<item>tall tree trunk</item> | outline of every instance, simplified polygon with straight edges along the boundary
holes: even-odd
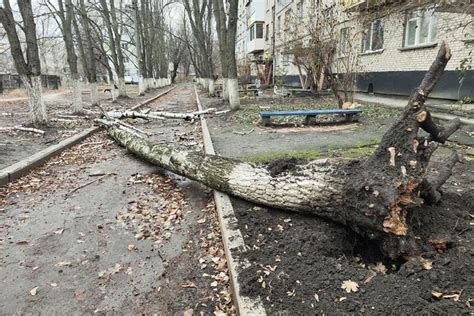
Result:
[[[33,123],[36,125],[46,125],[48,122],[46,107],[43,100],[42,93],[42,87],[41,76],[30,76],[30,77],[22,75],[21,79],[26,90],[29,102],[30,111],[32,118]]]
[[[26,45],[25,52],[21,44],[20,38],[17,32],[17,26],[9,0],[3,0],[3,7],[0,5],[0,22],[5,30],[10,46],[11,54],[14,61],[15,67],[27,91],[32,121],[34,125],[42,125],[48,123],[47,111],[42,96],[41,73],[41,67],[39,55],[38,43],[36,35],[36,27],[33,14],[31,0],[18,0],[18,5],[23,23],[21,29],[24,33]]]
[[[77,59],[74,46],[73,37],[73,21],[74,15],[73,6],[70,0],[65,0],[65,5],[62,0],[58,0],[58,10],[57,14],[62,25],[61,29],[66,49],[68,66],[69,64],[70,80],[69,84],[73,97],[73,102],[72,107],[73,112],[78,114],[83,112],[82,97],[82,86],[78,70]]]
[[[457,161],[456,153],[449,157],[439,175],[431,174],[430,157],[435,149],[434,142],[444,143],[459,127],[460,121],[456,119],[443,126],[439,126],[434,123],[424,103],[441,75],[451,55],[449,48],[443,42],[436,59],[420,85],[414,92],[400,117],[384,135],[378,148],[368,159],[362,160],[336,158],[312,161],[304,165],[293,165],[271,164],[264,168],[234,159],[194,152],[184,152],[161,146],[123,130],[112,123],[107,126],[108,134],[133,153],[150,162],[171,171],[203,183],[210,187],[259,204],[325,217],[351,227],[355,231],[377,242],[385,253],[393,258],[406,255],[419,255],[425,246],[425,241],[414,235],[407,217],[413,207],[439,202],[439,188],[450,175],[450,170]],[[418,134],[420,128],[428,133],[427,137]]]
[[[132,4],[134,12],[135,34],[135,41],[136,51],[138,66],[137,68],[138,72],[138,95],[142,97],[145,93],[145,87],[143,75],[143,68],[142,45],[141,24],[139,11],[138,6],[138,0],[132,0]]]
[[[227,69],[228,78],[227,83],[227,87],[229,95],[229,103],[232,111],[238,110],[240,107],[240,103],[238,83],[237,76],[237,66],[235,52],[236,30],[237,30],[238,0],[230,0],[230,4],[228,20],[227,43],[226,47],[227,61],[228,64]]]
[[[91,104],[93,106],[99,105],[100,103],[97,84],[97,75],[96,56],[94,50],[93,35],[91,30],[90,23],[85,4],[84,0],[80,0],[80,6],[81,24],[84,31],[85,36],[87,45],[87,51],[85,59],[88,60],[86,64],[88,69],[87,74],[87,79],[89,83],[90,88]]]

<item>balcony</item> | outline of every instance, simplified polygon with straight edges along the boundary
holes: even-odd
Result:
[[[247,54],[252,54],[263,51],[265,47],[265,40],[262,38],[256,38],[247,43]]]
[[[246,3],[247,11],[246,15],[247,21],[247,25],[251,25],[256,22],[259,21],[264,21],[265,19],[265,0],[251,0]]]

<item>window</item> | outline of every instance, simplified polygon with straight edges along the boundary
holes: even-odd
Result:
[[[128,43],[123,43],[121,44],[122,48],[123,49],[127,49],[128,47]]]
[[[339,41],[340,39],[339,45],[340,55],[344,55],[348,52],[349,46],[349,27],[345,27],[340,30],[340,36]]]
[[[296,9],[297,9],[297,13],[299,18],[303,18],[304,16],[304,8],[303,1],[302,1],[298,3]]]
[[[249,30],[249,37],[250,41],[254,40],[255,39],[262,39],[263,37],[263,24],[261,23],[256,23],[252,25]]]
[[[125,56],[123,58],[123,62],[126,63],[130,62],[129,61],[129,58]]]
[[[292,9],[290,9],[285,12],[285,16],[284,23],[285,31],[288,31],[290,27],[291,21],[292,23],[293,14]]]
[[[262,23],[258,23],[254,25],[256,25],[256,38],[258,39],[262,39],[263,37],[263,25]]]
[[[269,24],[266,24],[265,35],[265,40],[268,41],[269,37]]]
[[[383,21],[379,19],[374,21],[369,24],[365,31],[362,42],[362,53],[377,51],[383,49],[383,42],[384,38],[383,36],[384,30]]]
[[[436,37],[436,16],[433,9],[427,9],[423,10],[417,10],[409,11],[407,14],[405,30],[405,35],[404,46],[407,47],[420,45],[429,44],[434,42]]]

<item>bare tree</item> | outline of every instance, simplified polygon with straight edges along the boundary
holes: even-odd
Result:
[[[99,0],[99,6],[106,28],[109,40],[109,47],[111,54],[111,59],[117,76],[118,86],[118,91],[119,97],[127,97],[125,82],[125,74],[124,57],[121,44],[122,34],[119,27],[119,22],[117,18],[117,11],[115,7],[115,0],[109,0],[107,4],[107,0]]]
[[[96,57],[94,41],[99,38],[95,37],[91,29],[91,24],[90,19],[87,12],[87,8],[84,0],[79,0],[79,13],[82,30],[83,37],[81,41],[85,38],[85,42],[86,48],[84,48],[82,44],[83,49],[81,53],[83,57],[83,61],[86,75],[90,88],[91,92],[91,104],[94,106],[100,103],[98,94],[97,79],[97,68]]]
[[[48,0],[46,3],[51,13],[55,15],[62,34],[63,40],[66,48],[67,58],[69,69],[70,80],[69,84],[73,97],[73,113],[81,113],[83,109],[82,102],[82,84],[78,70],[77,56],[75,50],[73,36],[73,29],[74,9],[71,0],[57,0],[57,8]]]
[[[212,0],[183,0],[183,2],[191,28],[193,37],[192,43],[193,49],[189,49],[193,65],[199,77],[201,85],[208,89],[210,95],[214,95],[214,64],[212,58],[213,44],[212,33],[213,35],[212,18]]]
[[[47,111],[42,96],[41,69],[36,31],[36,27],[33,14],[31,0],[17,0],[17,2],[22,20],[21,22],[15,20],[9,0],[3,0],[3,6],[0,6],[0,21],[4,28],[8,38],[10,46],[11,54],[14,60],[15,67],[27,91],[32,121],[36,125],[48,124]],[[25,52],[20,41],[20,36],[17,30],[17,23],[25,36],[26,46]]]
[[[308,19],[314,22],[305,25],[305,33],[301,28],[300,17],[292,15],[285,22],[289,39],[284,43],[283,52],[293,56],[293,62],[300,72],[300,80],[303,88],[313,85],[321,89],[323,81],[326,81],[334,95],[340,108],[347,101],[352,102],[354,88],[359,72],[359,51],[353,40],[357,36],[351,27],[341,28],[341,11],[336,2],[327,4],[320,4],[310,9]]]
[[[225,9],[226,3],[222,0],[213,0],[214,4],[214,14],[216,22],[216,27],[219,43],[219,53],[221,61],[221,67],[223,83],[223,95],[224,99],[228,98],[231,109],[236,111],[240,106],[239,92],[237,76],[237,66],[235,54],[235,47],[237,26],[238,10],[238,0],[229,0],[229,9],[227,13]]]

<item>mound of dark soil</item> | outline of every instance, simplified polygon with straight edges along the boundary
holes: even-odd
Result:
[[[474,163],[467,162],[456,167],[455,173],[446,185],[442,203],[414,210],[411,219],[416,235],[427,242],[427,252],[422,255],[433,266],[428,265],[423,268],[419,261],[407,260],[392,261],[382,256],[375,244],[361,238],[343,226],[323,219],[276,210],[258,207],[234,198],[233,202],[241,231],[250,250],[240,254],[241,259],[248,259],[251,265],[239,274],[242,287],[242,294],[253,297],[260,296],[268,314],[291,315],[307,315],[317,313],[339,314],[344,313],[430,313],[455,314],[470,313],[474,289],[473,247],[472,232],[474,191],[469,189],[472,185]],[[357,292],[347,292],[341,288],[343,282],[349,280],[358,284]]]

